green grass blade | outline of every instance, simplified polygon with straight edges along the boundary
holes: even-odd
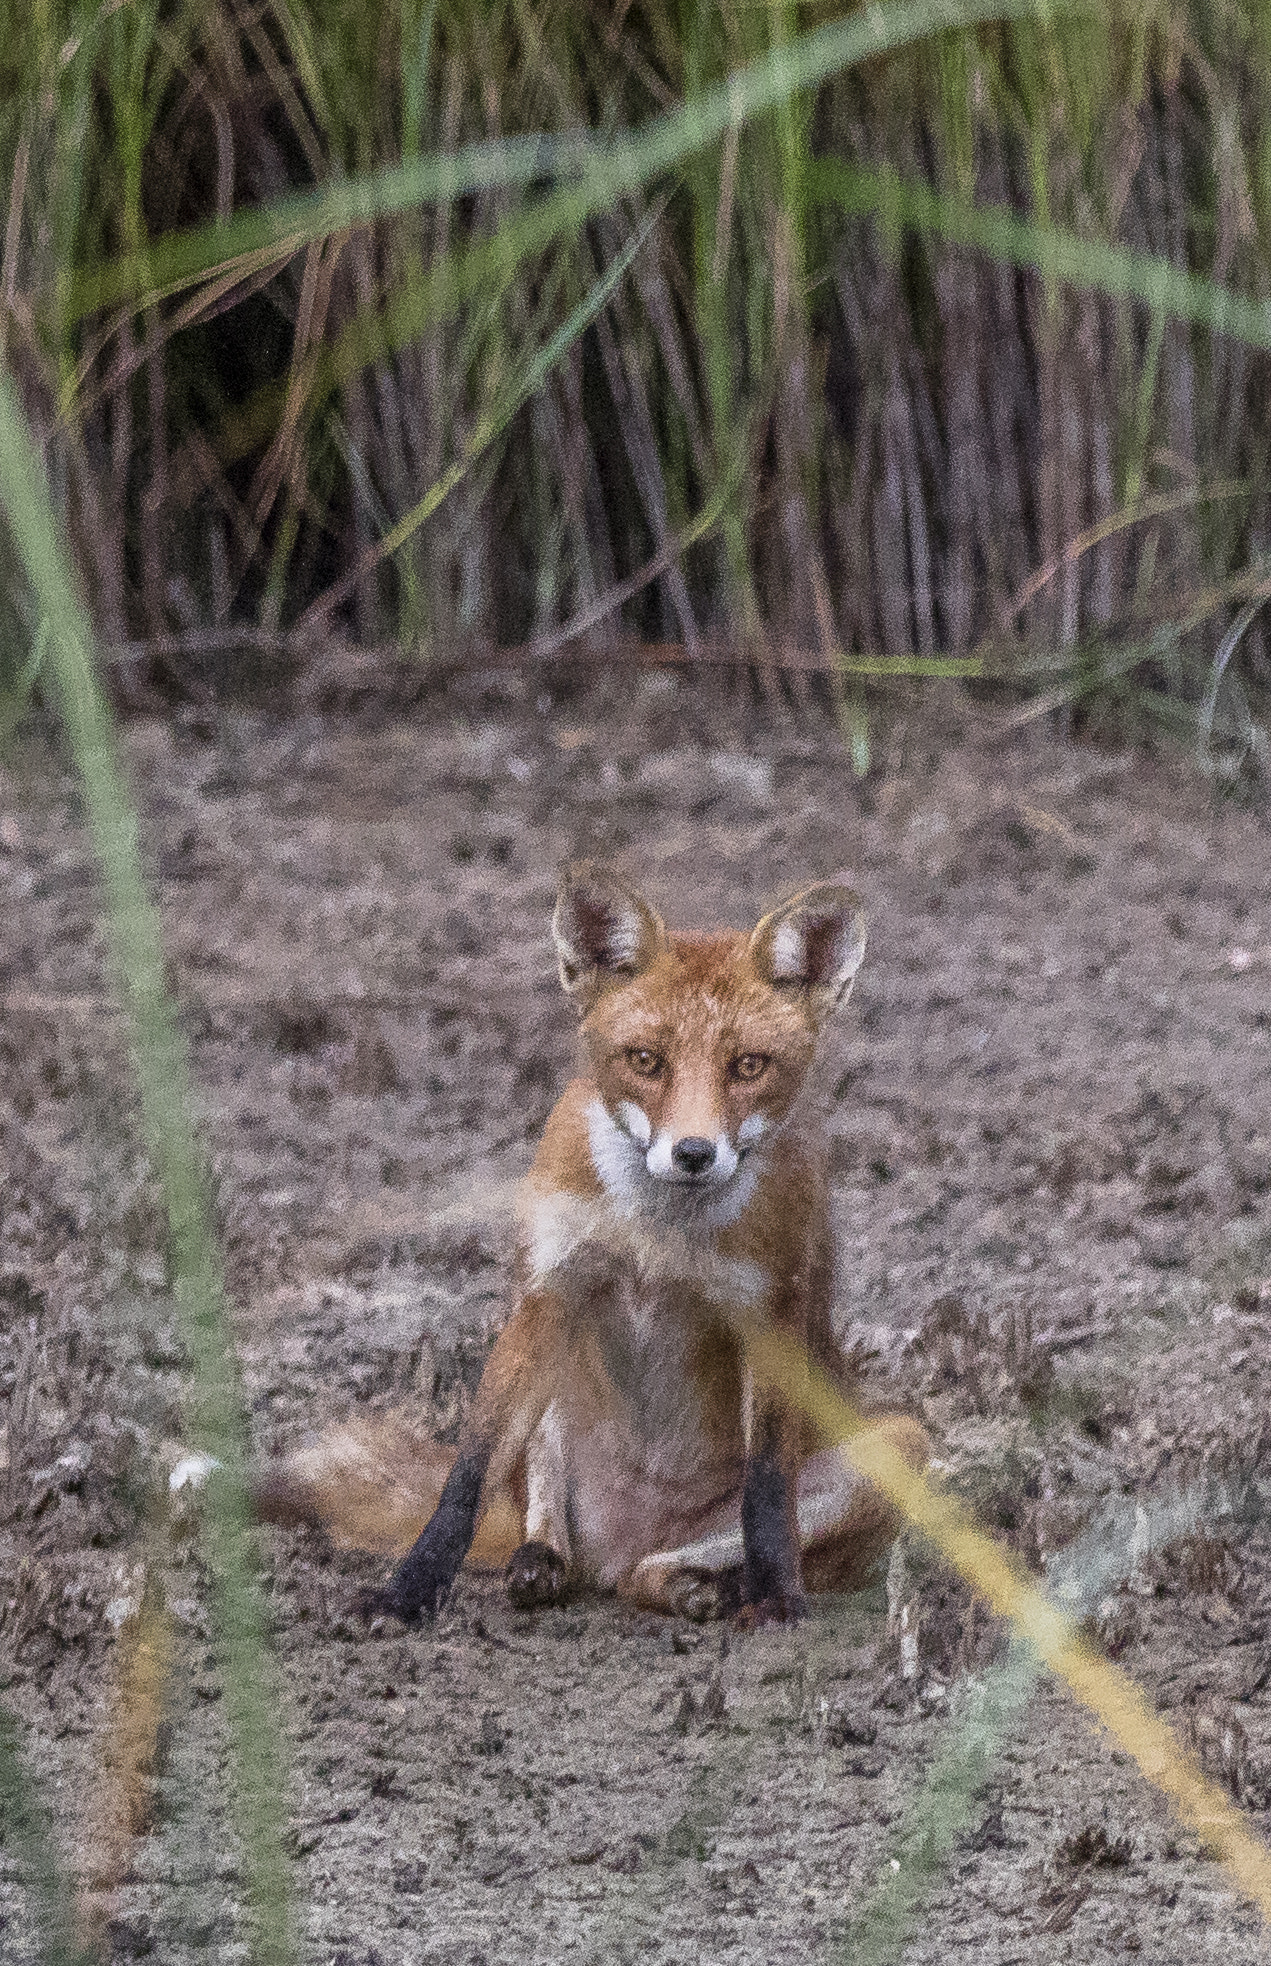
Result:
[[[1025,1641],[1014,1640],[1005,1664],[985,1674],[979,1686],[968,1688],[967,1709],[960,1723],[952,1727],[924,1782],[902,1819],[878,1890],[834,1951],[845,1966],[884,1966],[899,1958],[916,1916],[946,1868],[953,1844],[969,1828],[977,1794],[989,1773],[1000,1744],[1028,1702],[1040,1670],[1038,1656]]]
[[[955,244],[977,248],[999,261],[1039,271],[1049,282],[1140,301],[1160,317],[1190,322],[1258,347],[1271,347],[1271,304],[1251,300],[1157,256],[1126,249],[1050,226],[1037,224],[1006,210],[981,208],[885,169],[871,170],[832,160],[818,160],[808,167],[808,196],[835,205],[845,213],[877,217],[893,228],[904,225]]]
[[[892,1853],[877,1890],[851,1923],[834,1952],[846,1966],[888,1966],[900,1958],[921,1908],[945,1871],[952,1848],[969,1827],[977,1795],[988,1776],[997,1750],[1022,1715],[1042,1669],[1039,1655],[1019,1636],[1013,1639],[1004,1662],[968,1685],[968,1700],[961,1718],[953,1723],[921,1786],[912,1795],[891,1842]],[[1129,1498],[1113,1498],[1102,1515],[1072,1544],[1053,1558],[1047,1572],[1051,1593],[1074,1617],[1092,1614],[1104,1594],[1116,1588],[1150,1552],[1231,1513],[1234,1497],[1219,1484],[1196,1484],[1148,1504]]]
[[[378,564],[394,555],[443,503],[525,403],[539,389],[576,340],[605,307],[666,210],[663,199],[624,248],[545,343],[500,394],[491,410],[480,420],[455,463],[432,484],[413,508],[399,519],[373,549],[307,612],[305,622],[325,616]]]
[[[986,672],[985,659],[978,653],[961,656],[926,656],[919,654],[877,655],[857,655],[836,649],[833,654],[834,672],[839,675],[902,679],[910,678],[971,679],[983,677]]]
[[[39,1933],[41,1958],[47,1966],[88,1966],[88,1956],[76,1938],[73,1898],[57,1852],[52,1829],[33,1782],[23,1764],[16,1726],[10,1714],[0,1705],[0,1842],[11,1853],[37,1909],[36,1923]]]
[[[1039,0],[909,0],[889,7],[876,5],[784,44],[631,135],[605,143],[585,134],[523,136],[475,144],[285,198],[222,223],[177,234],[90,271],[68,274],[63,306],[68,321],[127,299],[142,303],[248,254],[275,247],[290,252],[321,238],[432,203],[446,203],[490,189],[568,180],[580,185],[582,216],[600,210],[765,112],[848,68],[951,29],[1054,13]],[[1091,0],[1068,0],[1070,10],[1084,12]]]
[[[1219,694],[1226,669],[1242,638],[1271,595],[1271,579],[1265,579],[1225,634],[1213,660],[1210,681],[1197,717],[1196,745],[1198,762],[1203,770],[1213,770],[1212,737]]]
[[[82,784],[90,833],[100,863],[117,981],[123,996],[147,1142],[159,1176],[167,1208],[180,1328],[192,1359],[194,1442],[220,1460],[225,1473],[210,1485],[206,1535],[234,1761],[234,1805],[246,1896],[254,1917],[254,1958],[264,1966],[285,1966],[293,1957],[288,1869],[281,1844],[287,1799],[283,1749],[277,1722],[279,1695],[265,1637],[265,1613],[252,1568],[246,1499],[247,1429],[202,1162],[189,1117],[189,1076],[185,1049],[165,981],[160,925],[141,873],[136,812],[126,788],[109,711],[93,666],[91,634],[63,562],[47,492],[9,378],[0,371],[0,503],[48,635],[46,659]]]

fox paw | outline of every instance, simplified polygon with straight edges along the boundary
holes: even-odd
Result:
[[[354,1598],[352,1608],[355,1613],[366,1625],[387,1615],[393,1616],[407,1623],[418,1622],[419,1614],[410,1615],[402,1609],[391,1588],[366,1588],[359,1591]]]
[[[408,1626],[433,1621],[449,1596],[449,1586],[442,1585],[409,1598],[393,1581],[384,1587],[364,1589],[357,1593],[353,1603],[353,1611],[367,1624],[385,1616],[392,1616]]]
[[[686,1569],[669,1577],[664,1587],[664,1608],[695,1623],[709,1623],[728,1617],[735,1612],[740,1601],[740,1573],[736,1571],[711,1571]]]
[[[799,1622],[805,1617],[807,1609],[806,1599],[802,1592],[781,1592],[741,1606],[734,1614],[733,1625],[739,1631],[751,1631],[775,1624],[791,1624]]]
[[[544,1542],[531,1540],[514,1552],[505,1569],[505,1582],[510,1603],[518,1610],[531,1610],[562,1604],[568,1595],[569,1579],[567,1566],[558,1552]]]

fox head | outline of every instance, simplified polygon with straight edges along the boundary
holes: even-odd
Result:
[[[821,1025],[848,993],[865,949],[864,920],[854,891],[838,878],[801,890],[763,918],[751,933],[670,934],[654,909],[611,868],[584,861],[566,870],[552,923],[562,984],[576,1004],[598,1096],[589,1110],[590,1145],[597,1172],[608,1192],[636,1208],[679,1208],[723,1222],[739,1213],[752,1187],[755,1158],[789,1113],[811,1063]]]

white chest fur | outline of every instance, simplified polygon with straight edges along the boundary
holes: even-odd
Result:
[[[529,1189],[518,1210],[530,1288],[554,1283],[568,1289],[570,1263],[585,1251],[607,1258],[630,1278],[632,1305],[642,1305],[660,1296],[657,1286],[673,1285],[721,1311],[743,1313],[761,1309],[771,1282],[759,1263],[720,1253],[715,1230],[710,1224],[654,1223],[616,1204],[611,1196],[587,1197],[565,1192],[545,1194]]]

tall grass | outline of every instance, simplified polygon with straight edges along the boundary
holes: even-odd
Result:
[[[124,1004],[148,1147],[160,1182],[167,1214],[175,1311],[191,1363],[189,1425],[194,1443],[221,1464],[209,1496],[205,1539],[233,1760],[232,1809],[242,1848],[241,1873],[253,1924],[251,1957],[262,1966],[287,1966],[294,1955],[288,1870],[282,1844],[287,1798],[276,1680],[266,1641],[266,1616],[256,1572],[247,1498],[248,1433],[201,1155],[192,1124],[185,1048],[167,986],[157,912],[147,894],[140,862],[137,819],[117,750],[111,716],[95,668],[91,631],[78,605],[57,544],[51,508],[7,377],[0,373],[0,504],[41,622],[55,696],[82,784],[87,822],[101,871],[115,976]],[[22,1783],[7,1719],[0,1713],[0,1791],[43,1898],[51,1961],[71,1960],[64,1900],[37,1806]],[[152,1700],[161,1704],[163,1668],[155,1665]]]
[[[786,4],[578,9],[426,4],[427,0],[103,7],[61,0],[30,13],[5,0],[0,48],[0,184],[6,184],[0,329],[103,635],[111,641],[318,620],[433,652],[552,637],[581,617],[660,639],[923,657],[987,646],[1008,670],[1029,643],[1083,656],[1093,643],[1145,649],[1163,687],[1179,688],[1211,617],[1245,597],[1271,542],[1267,462],[1271,30],[1258,0],[1156,1],[918,31],[1013,8],[913,8],[909,45],[781,87],[779,62],[802,57],[820,14]],[[632,131],[667,129],[678,105],[764,71],[778,80],[749,112],[646,151],[641,169],[597,176],[604,141],[629,158]],[[845,9],[842,26],[860,39],[898,9]],[[1267,657],[1254,620],[1239,660],[1265,678]],[[12,621],[10,667],[30,646],[30,624]],[[1151,640],[1180,619],[1191,636]]]

